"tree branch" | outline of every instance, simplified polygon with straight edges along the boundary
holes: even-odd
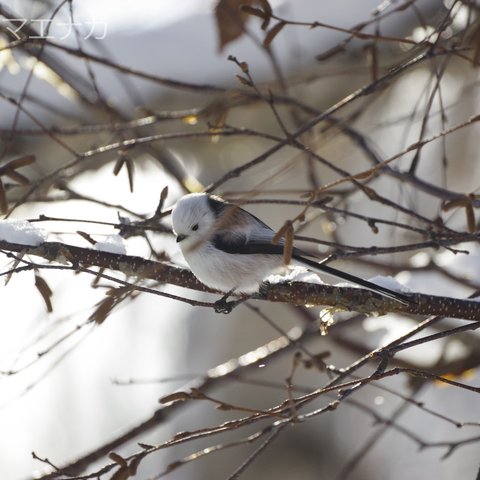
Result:
[[[295,305],[330,306],[336,309],[371,314],[382,314],[393,312],[417,315],[436,315],[471,320],[480,320],[480,305],[478,301],[414,293],[406,295],[412,299],[412,303],[407,305],[361,288],[331,286],[331,285],[300,282],[284,282],[286,283],[265,284],[258,294],[253,295],[252,299],[294,304]],[[138,257],[94,250],[56,242],[46,242],[36,247],[30,247],[23,245],[0,241],[0,249],[12,252],[22,252],[46,259],[50,262],[70,263],[74,266],[106,268],[143,279],[149,279],[198,291],[215,293],[196,279],[190,271],[167,263],[158,262]]]

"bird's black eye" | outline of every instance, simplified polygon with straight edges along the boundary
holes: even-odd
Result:
[[[199,226],[198,224],[194,224],[191,228],[193,231],[197,231]]]

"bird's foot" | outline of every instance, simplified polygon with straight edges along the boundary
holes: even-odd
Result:
[[[227,301],[227,300],[231,292],[225,295],[220,299],[214,303],[214,309],[216,313],[220,313],[229,314],[237,306],[245,301],[249,298],[248,296],[237,299],[239,300]]]
[[[231,305],[237,303],[233,301],[229,302],[228,302],[225,297],[222,297],[222,298],[214,303],[214,309],[216,313],[220,313],[229,314],[233,309],[235,305]]]

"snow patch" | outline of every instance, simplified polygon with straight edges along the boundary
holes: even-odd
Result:
[[[123,237],[117,234],[106,237],[104,241],[96,242],[94,245],[95,250],[100,251],[117,254],[125,255],[127,252],[125,243]]]
[[[273,274],[267,277],[265,280],[270,283],[277,283],[292,282],[292,281],[308,283],[319,284],[324,284],[320,277],[315,273],[303,267],[293,266],[288,269],[286,274],[283,275],[279,274]]]
[[[6,220],[0,220],[0,239],[7,242],[30,246],[38,246],[47,240],[47,234],[45,231],[34,226],[30,222],[23,220],[8,219]]]

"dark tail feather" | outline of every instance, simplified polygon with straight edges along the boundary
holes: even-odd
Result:
[[[406,305],[414,303],[414,301],[402,294],[368,281],[361,278],[323,264],[305,258],[299,255],[293,255],[294,259],[316,270],[321,271],[338,278],[351,282],[380,294],[398,301],[401,303]]]

